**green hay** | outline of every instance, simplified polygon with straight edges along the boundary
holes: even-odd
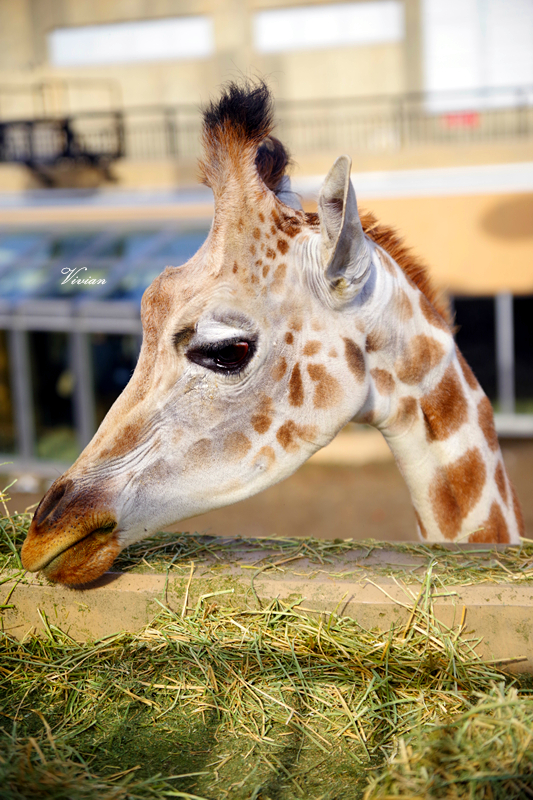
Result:
[[[533,796],[533,684],[527,676],[516,680],[478,658],[471,642],[457,629],[450,629],[433,618],[431,590],[444,579],[435,562],[450,556],[451,572],[456,554],[415,545],[428,556],[428,570],[417,578],[422,588],[407,625],[382,632],[364,630],[355,620],[333,614],[314,620],[299,612],[297,599],[291,606],[274,600],[267,608],[238,611],[223,605],[224,595],[197,605],[193,612],[183,617],[163,608],[152,624],[136,634],[120,634],[80,645],[46,621],[46,637],[28,636],[22,643],[3,633],[0,642],[0,782],[2,799],[39,798],[46,800],[120,800],[177,797],[210,800],[339,800],[430,797],[516,800]],[[144,557],[150,565],[222,559],[228,544],[208,536],[164,536],[133,547],[124,559]],[[256,542],[258,563],[266,565],[302,554],[322,565],[360,544],[283,540],[276,551],[272,543]],[[526,546],[488,553],[491,575],[516,575],[528,581],[533,552]],[[24,514],[0,520],[0,554],[5,568],[20,569],[17,552],[29,520]]]

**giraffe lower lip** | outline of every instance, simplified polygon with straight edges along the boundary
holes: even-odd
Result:
[[[90,543],[100,539],[102,544],[109,539],[112,535],[118,532],[115,527],[108,526],[93,530],[80,539],[65,548],[58,553],[54,554],[52,558],[37,570],[44,573],[46,577],[50,577],[54,573],[56,569],[66,557],[77,549],[80,549]]]

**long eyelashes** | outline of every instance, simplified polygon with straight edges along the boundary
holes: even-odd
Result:
[[[187,358],[192,362],[216,372],[228,374],[235,374],[241,372],[253,356],[255,349],[255,340],[233,339],[189,349],[186,353]]]

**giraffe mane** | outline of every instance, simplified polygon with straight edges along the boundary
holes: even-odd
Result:
[[[203,112],[202,140],[204,149],[204,157],[200,162],[201,181],[213,189],[216,194],[222,191],[232,170],[251,161],[264,184],[275,193],[290,162],[288,151],[278,139],[270,134],[274,126],[274,112],[271,92],[264,81],[244,81],[240,83],[230,82],[225,86],[218,100],[209,104]]]
[[[449,303],[434,285],[429,277],[427,265],[417,256],[393,227],[380,223],[372,212],[360,211],[360,220],[365,234],[388,254],[400,267],[408,279],[412,281],[423,294],[449,326],[453,329],[453,319]],[[306,218],[309,225],[319,228],[319,218],[317,212],[307,212]]]

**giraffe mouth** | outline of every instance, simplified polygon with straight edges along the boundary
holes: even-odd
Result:
[[[74,541],[65,541],[66,536],[62,535],[55,548],[48,548],[45,541],[41,541],[38,532],[32,533],[31,528],[21,553],[24,567],[32,572],[41,571],[49,581],[70,585],[79,585],[91,582],[108,570],[121,548],[116,520],[109,519]]]

